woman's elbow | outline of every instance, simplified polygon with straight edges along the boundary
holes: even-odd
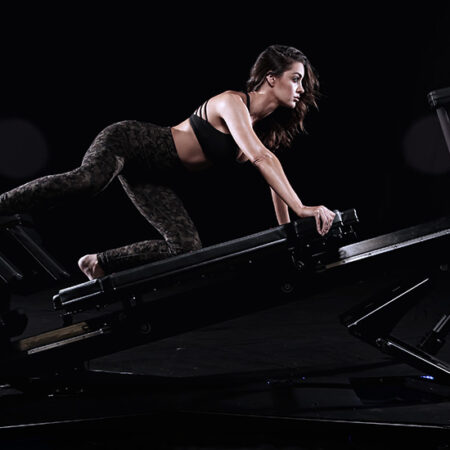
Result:
[[[266,149],[261,151],[260,151],[255,155],[251,158],[251,162],[254,166],[259,167],[264,164],[270,163],[274,164],[277,160],[277,157],[270,151]]]

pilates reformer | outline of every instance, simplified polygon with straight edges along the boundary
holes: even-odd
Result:
[[[205,324],[223,321],[229,316],[230,311],[209,310],[213,318],[204,318],[195,313],[195,302],[212,303],[207,299],[214,298],[216,304],[232,303],[231,296],[245,298],[249,306],[243,314],[260,309],[264,302],[251,302],[258,290],[264,292],[263,299],[273,289],[274,299],[267,304],[280,304],[275,295],[291,292],[296,272],[320,272],[330,258],[334,260],[342,244],[355,239],[358,220],[355,209],[342,212],[337,211],[331,231],[323,238],[317,233],[314,219],[300,219],[288,224],[181,255],[111,274],[101,278],[61,289],[53,298],[53,309],[61,315],[63,324],[61,328],[12,342],[8,365],[4,370],[18,374],[29,371],[55,370],[66,364],[70,366],[80,364],[92,358],[199,327]],[[174,316],[185,316],[180,313],[187,304],[194,314],[189,320],[177,320]],[[90,316],[83,320],[75,321],[80,316]]]
[[[316,232],[314,220],[301,219],[282,226],[182,255],[119,272],[94,280],[60,289],[53,299],[53,309],[61,315],[63,327],[30,337],[11,340],[0,375],[5,381],[18,376],[37,376],[82,367],[84,363],[96,357],[171,336],[209,324],[226,320],[230,311],[216,311],[215,305],[231,303],[231,308],[248,301],[249,307],[237,314],[247,314],[262,308],[261,301],[252,301],[252,294],[255,298],[270,297],[265,307],[270,307],[295,298],[295,282],[316,281],[329,274],[336,280],[354,278],[358,271],[388,270],[401,266],[409,273],[427,275],[446,266],[450,241],[450,216],[354,243],[358,219],[355,209],[337,213],[331,231],[323,238]],[[380,327],[377,320],[362,320],[353,313],[343,314],[343,322],[355,336],[368,340],[376,335],[375,329],[384,334],[387,325]],[[446,376],[450,371],[446,363],[437,362],[431,354],[425,358],[417,352],[414,356],[405,346],[405,352],[399,351],[394,356],[405,359],[410,365]],[[212,317],[196,320],[195,303],[209,308]],[[397,319],[412,305],[397,305]],[[387,353],[391,347],[385,348],[377,335],[375,345]],[[403,291],[408,293],[413,290],[409,284]],[[232,301],[232,295],[239,298],[237,303]]]
[[[450,217],[446,216],[369,239],[358,241],[356,231],[359,221],[355,210],[337,211],[331,231],[324,238],[317,234],[313,218],[298,219],[292,223],[181,255],[108,275],[92,281],[62,288],[53,296],[52,307],[62,317],[62,327],[29,337],[19,338],[26,326],[26,315],[13,313],[3,306],[1,328],[5,362],[0,371],[0,378],[6,380],[18,377],[47,375],[67,369],[83,367],[85,362],[97,357],[222,321],[235,314],[246,314],[294,298],[296,284],[323,284],[322,276],[338,282],[342,279],[356,279],[358,273],[383,273],[401,269],[406,275],[394,286],[376,293],[368,302],[342,314],[341,320],[351,333],[382,351],[446,382],[450,382],[450,366],[436,357],[450,328],[450,318],[445,315],[425,337],[417,348],[405,344],[390,334],[398,320],[421,298],[421,293],[437,279],[448,278],[448,260],[450,241]],[[7,256],[0,254],[0,281],[4,283],[3,290],[20,289],[22,285],[31,286],[39,279],[59,283],[67,281],[68,273],[30,237],[30,232],[24,232],[25,217],[2,218],[0,231],[25,251],[26,270],[17,267]],[[449,89],[431,92],[428,97],[431,106],[437,108],[443,131],[448,124],[448,117],[441,109],[450,99]],[[205,318],[196,313],[196,305],[204,310]],[[220,307],[229,304],[229,309]]]

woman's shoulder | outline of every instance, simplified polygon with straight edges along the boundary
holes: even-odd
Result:
[[[245,104],[247,100],[246,93],[241,91],[233,90],[225,90],[212,97],[211,97],[210,101],[218,105],[222,105],[224,106],[236,104],[235,102],[241,102]]]
[[[233,90],[226,90],[216,95],[216,97],[227,98],[235,98],[246,99],[246,95],[245,92],[241,91]]]

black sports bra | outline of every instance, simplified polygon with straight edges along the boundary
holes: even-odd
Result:
[[[239,149],[231,134],[225,133],[218,130],[209,123],[207,116],[207,99],[189,118],[190,123],[205,155],[212,163],[230,164],[235,162],[239,153]],[[247,108],[250,109],[250,98],[248,93],[246,93],[247,99]]]

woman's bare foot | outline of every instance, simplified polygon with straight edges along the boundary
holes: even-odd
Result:
[[[79,259],[78,264],[80,269],[88,278],[90,280],[98,278],[105,276],[105,273],[99,264],[98,259],[96,254],[90,254],[86,255]]]

